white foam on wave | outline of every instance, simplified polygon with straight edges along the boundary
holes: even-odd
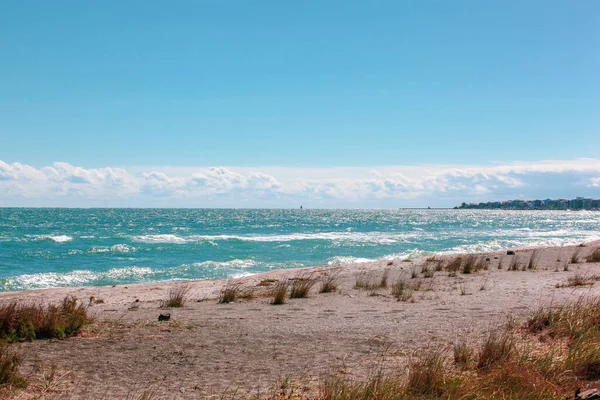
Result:
[[[140,278],[146,276],[151,275],[157,272],[148,267],[144,267],[130,266],[132,267],[119,268],[115,268],[108,270],[105,274],[106,277],[113,279]]]
[[[249,259],[241,260],[243,259],[236,259],[232,260],[223,262],[210,260],[202,262],[191,264],[195,267],[211,267],[217,269],[242,268],[249,268],[253,267],[257,265],[256,261]]]
[[[69,236],[65,235],[40,235],[36,237],[36,240],[49,240],[53,241],[57,243],[63,243],[68,242],[73,240],[73,238]]]
[[[383,256],[378,258],[380,260],[403,260],[419,258],[427,256],[432,253],[419,249],[414,249],[410,249],[400,253],[395,253]]]
[[[347,264],[360,263],[376,261],[372,259],[366,258],[347,256],[334,256],[328,260],[327,265],[336,265]]]
[[[116,244],[110,247],[110,252],[127,253],[136,251],[136,248],[134,247],[129,246],[126,244]]]
[[[154,271],[150,268],[144,267],[130,266],[132,267],[114,268],[104,272],[95,272],[88,270],[76,270],[65,273],[57,273],[53,272],[49,273],[25,274],[6,279],[2,286],[2,290],[19,290],[68,287],[90,285],[105,280],[104,284],[108,284],[110,280],[121,279],[129,279],[134,278],[138,279],[161,272],[162,271]]]
[[[133,236],[133,240],[140,242],[151,243],[173,243],[180,244],[189,242],[190,240],[189,238],[185,238],[172,234],[157,234],[155,235],[147,235]]]
[[[234,279],[243,278],[241,277],[246,277],[251,276],[256,274],[254,273],[245,272],[242,272],[238,273],[234,273],[229,275],[229,278]]]

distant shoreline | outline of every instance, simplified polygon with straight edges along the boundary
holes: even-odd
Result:
[[[568,211],[578,211],[582,210],[591,211],[600,211],[600,199],[577,197],[578,198],[567,200],[569,199],[521,200],[510,200],[481,203],[463,203],[459,206],[453,208],[455,209],[488,209],[511,210],[545,210]]]

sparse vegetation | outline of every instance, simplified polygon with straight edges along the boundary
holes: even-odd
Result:
[[[595,282],[600,280],[600,275],[590,275],[588,276],[577,273],[576,274],[568,278],[566,283],[558,284],[556,286],[557,288],[572,287],[584,286],[589,285],[593,285]]]
[[[222,288],[219,298],[218,303],[222,304],[231,303],[235,302],[239,296],[241,292],[241,285],[230,281]]]
[[[408,380],[406,388],[408,394],[428,396],[434,396],[438,397],[444,395],[446,388],[445,355],[440,351],[426,351],[418,358],[410,361]]]
[[[468,345],[464,342],[456,342],[453,347],[453,356],[454,364],[458,365],[462,369],[467,369],[472,358],[472,351]]]
[[[586,257],[586,261],[590,263],[600,263],[600,248],[596,248],[590,255]]]
[[[81,328],[92,322],[92,318],[88,315],[86,307],[79,303],[76,298],[67,295],[59,305],[25,304],[14,302],[0,305],[0,339],[8,342],[23,341],[46,338],[63,338],[77,334]]]
[[[372,291],[377,289],[386,288],[388,284],[388,278],[389,270],[385,270],[383,275],[378,282],[373,276],[368,273],[361,273],[356,276],[356,280],[354,288],[356,289],[360,289]]]
[[[516,254],[511,258],[508,269],[510,271],[518,271],[519,269],[518,260],[518,256]]]
[[[500,363],[503,362],[509,361],[515,350],[515,341],[513,336],[510,332],[506,331],[500,333],[493,331],[488,334],[486,339],[481,346],[478,356],[477,369],[482,370],[488,370]]]
[[[379,288],[387,288],[388,286],[389,269],[384,270],[384,271],[379,284]]]
[[[455,273],[460,270],[463,261],[461,257],[457,257],[453,259],[446,265],[445,269],[450,273]]]
[[[579,254],[581,251],[581,247],[576,247],[570,259],[571,264],[575,264],[579,263]]]
[[[160,308],[170,308],[183,307],[187,301],[188,293],[191,288],[187,285],[181,285],[173,287],[169,290],[169,298],[160,302]]]
[[[537,262],[539,255],[539,251],[540,250],[536,249],[531,252],[527,268],[528,269],[532,270],[537,269]]]
[[[17,372],[21,359],[9,346],[3,343],[0,343],[0,386],[10,384],[19,387],[24,387],[27,385],[27,381],[22,377]]]
[[[331,273],[322,278],[319,293],[328,293],[333,292],[337,290],[338,282],[339,275],[336,273]]]
[[[392,294],[398,301],[402,301],[406,302],[412,299],[414,290],[410,284],[404,279],[401,276],[394,284],[392,287]]]
[[[469,255],[464,259],[464,263],[462,265],[462,273],[465,274],[470,274],[473,272],[474,266],[476,262],[476,256],[474,255]]]
[[[291,285],[289,297],[292,298],[306,298],[311,289],[316,283],[313,273],[305,273],[291,280]]]
[[[273,299],[271,304],[276,305],[280,305],[285,304],[287,297],[288,288],[290,284],[288,280],[282,280],[284,281],[279,281],[273,285],[272,295]]]

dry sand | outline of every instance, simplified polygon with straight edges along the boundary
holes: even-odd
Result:
[[[489,269],[472,274],[449,277],[447,272],[436,272],[433,278],[410,278],[413,270],[420,272],[425,264],[434,264],[422,258],[410,262],[388,261],[310,268],[316,278],[335,273],[339,275],[339,289],[333,293],[319,294],[319,283],[312,289],[308,298],[288,300],[285,305],[270,305],[269,287],[257,286],[262,280],[294,278],[308,270],[280,270],[235,280],[244,287],[256,289],[257,298],[219,305],[217,300],[226,281],[189,281],[189,300],[183,308],[159,309],[160,300],[168,297],[169,289],[182,283],[163,283],[139,285],[42,290],[0,294],[0,303],[13,300],[55,302],[71,294],[87,304],[91,296],[105,302],[88,307],[97,320],[79,336],[63,340],[43,340],[15,345],[25,358],[21,371],[35,383],[32,387],[59,398],[114,399],[150,390],[160,398],[189,399],[235,392],[239,395],[272,393],[275,389],[292,384],[300,388],[314,388],[326,377],[335,374],[361,379],[376,367],[403,368],[411,351],[424,346],[450,347],[459,337],[477,341],[490,329],[496,329],[509,318],[522,318],[542,305],[557,304],[584,296],[600,295],[600,284],[571,288],[556,288],[571,276],[600,274],[600,264],[586,262],[565,265],[576,250],[581,260],[600,245],[599,241],[582,246],[539,248],[537,270],[508,271],[511,258],[518,257],[520,267],[528,262],[534,248],[514,249],[517,256],[507,256],[505,251],[479,255],[490,259]],[[415,292],[412,302],[397,301],[386,288],[373,291],[354,288],[357,275],[365,274],[378,282],[387,269],[391,285],[402,275],[411,282],[423,281],[422,290]],[[53,364],[57,367],[54,381],[41,379]],[[160,312],[171,312],[170,322],[156,322]],[[24,398],[34,389],[19,394]],[[498,269],[500,258],[504,264]]]

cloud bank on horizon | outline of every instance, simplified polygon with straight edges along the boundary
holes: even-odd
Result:
[[[298,206],[331,208],[340,207],[358,208],[417,207],[451,207],[461,203],[519,198],[600,197],[600,159],[576,159],[490,165],[436,165],[357,167],[171,167],[84,168],[61,161],[39,168],[16,162],[10,164],[0,160],[0,206],[69,207],[294,207]]]

